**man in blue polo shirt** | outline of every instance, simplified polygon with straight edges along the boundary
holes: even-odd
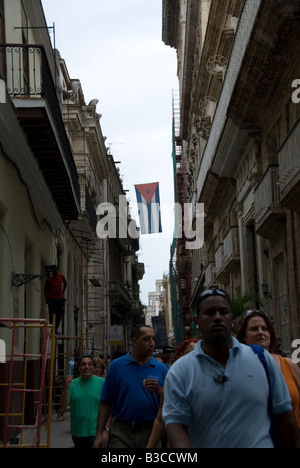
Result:
[[[154,421],[159,410],[160,396],[162,392],[167,371],[167,367],[152,357],[155,347],[155,333],[151,326],[141,325],[134,329],[131,336],[133,348],[132,352],[114,361],[110,364],[101,395],[101,402],[99,408],[97,434],[94,448],[105,448],[105,442],[103,435],[109,415],[111,415],[111,421],[109,433],[109,448],[145,448],[149,439]]]
[[[280,370],[271,355],[265,352],[270,378],[270,390],[265,370],[257,355],[249,346],[243,345],[231,336],[232,320],[229,295],[220,289],[209,289],[201,294],[198,304],[198,323],[204,340],[197,344],[195,350],[179,360],[172,366],[167,376],[165,386],[163,416],[171,448],[273,448],[274,444],[269,432],[271,423],[268,399],[271,392],[271,405],[280,441],[282,447],[299,447],[300,440],[298,428],[292,410],[290,397]]]

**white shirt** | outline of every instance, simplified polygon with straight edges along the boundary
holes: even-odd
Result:
[[[233,337],[233,344],[227,364],[226,369],[202,351],[202,342],[198,342],[194,351],[176,361],[169,371],[165,383],[165,399],[163,409],[163,418],[166,425],[173,423],[183,424],[188,427],[190,439],[194,448],[234,448],[273,448],[273,443],[269,434],[270,424],[270,418],[268,411],[269,386],[264,368],[258,357],[250,347],[242,344]],[[273,414],[280,414],[292,410],[290,395],[281,372],[271,355],[265,352],[269,369],[272,399],[272,408]],[[229,379],[221,383],[216,382],[215,378],[223,374]]]

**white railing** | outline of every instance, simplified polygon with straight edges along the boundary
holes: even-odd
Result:
[[[226,264],[230,259],[231,258],[236,257],[240,255],[239,237],[239,233],[238,226],[232,226],[229,230],[224,238],[224,263]]]
[[[278,173],[278,165],[270,165],[267,169],[262,178],[258,184],[255,190],[255,218],[257,223],[262,219],[267,212],[279,206],[279,196]]]
[[[224,263],[224,250],[223,243],[221,243],[217,249],[215,253],[215,269],[217,275],[219,271],[222,270]]]
[[[284,142],[279,149],[278,153],[279,165],[279,182],[280,190],[284,193],[287,187],[296,175],[300,173],[300,147],[299,143],[300,139],[300,118],[293,128]]]

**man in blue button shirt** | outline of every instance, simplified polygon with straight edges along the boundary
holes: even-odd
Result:
[[[111,413],[111,422],[109,434],[109,448],[145,448],[149,439],[154,421],[159,410],[160,396],[162,392],[167,371],[167,367],[152,357],[155,347],[155,334],[153,328],[145,325],[139,325],[132,333],[133,352],[126,355],[114,361],[110,364],[101,395],[101,401],[99,409],[97,434],[94,448],[105,448],[105,441],[102,436],[108,418]]]
[[[240,343],[231,335],[232,327],[232,317],[228,293],[218,289],[208,289],[201,294],[198,304],[198,321],[203,340],[197,344],[195,350],[179,360],[171,367],[165,382],[165,398],[163,410],[163,418],[166,426],[170,447],[176,448],[273,448],[274,444],[269,433],[271,422],[268,402],[269,394],[269,386],[265,370],[256,353],[249,347]],[[265,355],[269,370],[271,394],[271,406],[282,447],[300,447],[299,431],[292,410],[290,397],[280,370],[272,357],[266,351]]]

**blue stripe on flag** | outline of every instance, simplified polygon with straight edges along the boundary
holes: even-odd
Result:
[[[161,233],[162,231],[161,215],[160,208],[160,203],[159,186],[158,184],[151,201],[149,205],[138,189],[135,186],[139,213],[141,229],[141,234],[148,234]]]

